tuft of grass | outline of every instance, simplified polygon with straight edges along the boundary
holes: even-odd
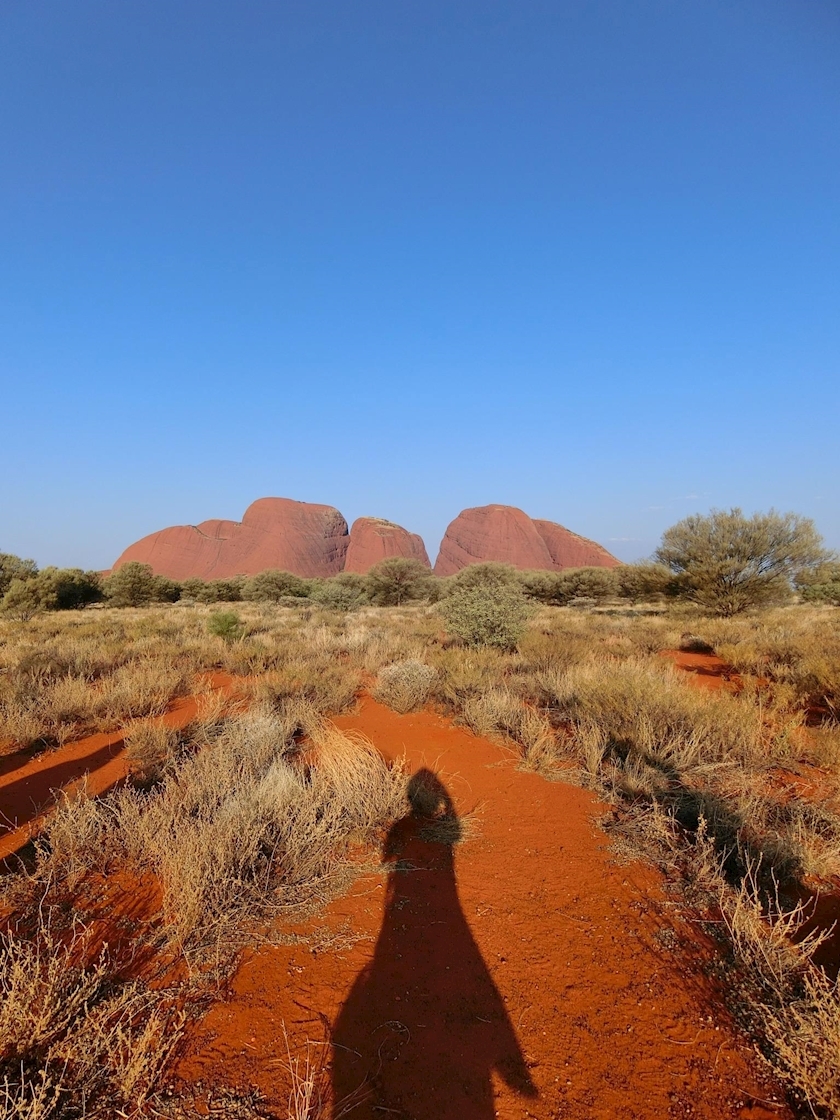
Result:
[[[404,714],[422,707],[427,701],[437,674],[433,667],[414,659],[392,663],[384,667],[380,672],[373,690],[374,698],[399,713]]]
[[[183,1014],[165,1005],[163,993],[149,993],[138,983],[120,983],[113,972],[105,949],[93,961],[85,962],[86,948],[82,937],[71,937],[69,942],[56,939],[46,927],[35,942],[7,934],[0,937],[0,1106],[8,1120],[107,1120],[116,1115],[134,1115],[149,1098],[165,1064],[183,1029]]]

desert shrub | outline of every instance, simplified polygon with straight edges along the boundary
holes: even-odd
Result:
[[[0,603],[3,612],[13,618],[23,621],[28,621],[39,612],[49,609],[50,599],[43,586],[34,576],[30,579],[16,578],[12,579]]]
[[[806,570],[800,573],[796,581],[797,589],[804,601],[817,604],[825,604],[833,606],[840,606],[840,562],[829,562],[811,570]]]
[[[222,579],[207,581],[197,578],[191,578],[181,582],[179,586],[181,597],[204,603],[239,602],[243,597],[242,592],[245,582],[245,577],[238,576],[227,579]]]
[[[549,721],[544,714],[524,703],[507,688],[492,688],[480,695],[469,697],[464,703],[462,713],[463,720],[475,734],[489,738],[510,738],[521,747],[523,758],[532,766],[550,762],[555,747],[555,734]]]
[[[790,595],[792,582],[802,578],[802,574],[823,564],[829,558],[812,521],[792,513],[780,514],[774,511],[746,517],[739,508],[727,511],[714,510],[707,516],[693,515],[673,526],[664,533],[654,557],[674,574],[676,586],[683,595],[709,610],[724,616],[731,616],[766,603],[783,600]]]
[[[380,672],[373,693],[374,698],[400,713],[406,713],[422,707],[428,699],[437,673],[433,667],[414,659],[395,663],[384,667]]]
[[[612,759],[634,754],[671,769],[675,775],[693,767],[733,759],[758,764],[772,757],[773,749],[783,750],[786,744],[785,729],[780,728],[776,739],[769,736],[756,706],[733,696],[704,692],[679,677],[669,665],[630,660],[614,664],[588,662],[557,676],[552,687],[545,681],[555,722],[572,724],[577,730],[595,736]]]
[[[143,722],[131,728],[125,735],[125,744],[129,770],[138,785],[148,787],[160,781],[168,767],[174,760],[179,739],[178,732],[159,723]]]
[[[49,567],[24,579],[16,578],[11,581],[2,601],[2,609],[12,616],[27,620],[40,611],[78,609],[103,598],[101,580],[97,572],[84,572],[80,569],[61,569]]]
[[[522,573],[511,565],[497,562],[483,562],[466,566],[448,580],[447,594],[459,589],[477,588],[484,589],[503,587],[514,587],[521,590],[522,584]]]
[[[656,563],[640,562],[633,564],[625,564],[613,570],[619,596],[634,602],[640,602],[659,599],[675,593],[674,574],[666,565]]]
[[[476,646],[466,650],[462,648],[434,648],[429,650],[429,661],[436,669],[438,674],[433,683],[433,698],[446,709],[454,713],[460,713],[466,700],[470,697],[478,695],[498,684],[510,666],[511,657],[504,651],[492,646]]]
[[[95,959],[86,963],[84,942],[77,936],[66,943],[42,927],[33,942],[5,934],[0,940],[0,1107],[6,1117],[33,1120],[109,1120],[114,1116],[135,1115],[149,1098],[163,1067],[182,1032],[183,1018],[173,1006],[166,1010],[162,994],[150,993],[137,983],[120,982],[105,950]]]
[[[211,750],[188,756],[173,769],[155,793],[142,799],[125,790],[115,806],[127,852],[141,864],[150,863],[163,882],[165,915],[182,943],[199,943],[208,937],[219,938],[231,926],[278,906],[301,906],[341,885],[351,873],[346,857],[351,839],[369,838],[405,811],[405,778],[399,766],[389,767],[365,739],[341,734],[299,700],[274,714],[258,708],[228,723]],[[297,737],[303,729],[314,746],[307,768],[296,765]]]
[[[519,582],[515,570],[502,565],[480,564],[465,568],[454,580],[447,596],[438,605],[438,609],[449,631],[470,645],[484,645],[507,649],[513,649],[523,633],[532,608]]]
[[[0,552],[0,599],[5,594],[14,579],[25,581],[31,578],[37,574],[38,568],[34,560],[30,559],[24,559],[13,554],[4,553]]]
[[[371,603],[382,606],[397,606],[408,601],[425,597],[434,578],[428,567],[418,560],[404,557],[392,557],[381,561],[369,570],[366,576],[368,598]]]
[[[242,588],[242,599],[250,601],[279,603],[288,598],[298,599],[308,596],[308,586],[305,580],[289,572],[272,569],[262,572],[246,580]]]
[[[240,617],[235,611],[218,611],[210,614],[207,620],[207,629],[209,633],[229,643],[235,641],[244,635],[244,627]]]
[[[155,575],[151,565],[130,561],[110,574],[103,582],[104,596],[113,607],[133,607],[142,606],[157,602],[175,602],[181,595],[181,585],[165,577]]]
[[[252,686],[252,693],[259,699],[268,701],[274,706],[284,709],[289,701],[300,699],[311,705],[313,709],[322,714],[340,714],[355,705],[361,682],[361,674],[353,666],[332,657],[308,657],[300,656],[267,673]]]
[[[345,572],[331,578],[311,581],[310,588],[310,599],[326,609],[342,612],[357,610],[367,602],[367,583],[365,577],[355,573]]]

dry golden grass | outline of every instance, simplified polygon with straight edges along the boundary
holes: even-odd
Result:
[[[415,659],[391,663],[380,670],[373,691],[373,695],[375,699],[401,714],[423,707],[428,700],[437,674],[435,668]]]
[[[5,935],[0,940],[0,1107],[8,1120],[75,1120],[79,1117],[108,1120],[115,1116],[137,1116],[153,1090],[183,1027],[183,1015],[162,991],[151,993],[136,983],[120,983],[114,974],[105,950],[87,963],[84,937],[55,938],[47,925],[35,940]]]
[[[344,885],[360,862],[354,846],[369,843],[406,808],[406,780],[399,768],[388,769],[368,743],[338,733],[323,717],[353,707],[363,685],[376,678],[375,695],[399,711],[429,702],[477,732],[515,747],[527,767],[587,783],[614,806],[613,830],[693,889],[692,905],[714,908],[743,982],[731,985],[767,1051],[804,1100],[829,1115],[840,1115],[836,1054],[840,1038],[838,989],[812,964],[813,943],[800,941],[802,913],[780,905],[777,885],[832,881],[840,868],[840,729],[840,636],[835,609],[790,607],[732,620],[706,619],[696,610],[540,610],[517,650],[466,649],[443,636],[433,607],[415,606],[335,613],[322,608],[237,603],[245,636],[228,644],[206,633],[207,607],[186,606],[43,616],[26,626],[0,619],[0,746],[60,742],[89,729],[127,725],[129,750],[140,785],[102,798],[63,798],[42,841],[31,897],[71,896],[90,873],[128,865],[160,879],[169,944],[191,954],[244,940],[257,922],[319,903]],[[207,695],[198,718],[177,735],[141,722],[214,668],[241,675],[246,712],[232,712],[218,696]],[[657,653],[689,641],[712,646],[743,678],[739,694],[701,690]],[[65,1116],[46,1111],[57,1067],[36,1065],[26,1085],[6,1081],[9,1116]],[[104,1101],[118,1099],[121,1073],[114,1072],[102,1091]],[[155,1034],[157,1019],[142,1012],[131,1023]],[[301,1107],[307,1108],[309,1071],[300,1067]],[[20,1028],[38,1038],[38,1024]]]

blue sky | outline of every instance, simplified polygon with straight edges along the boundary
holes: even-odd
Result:
[[[837,420],[840,408],[840,12],[835,0],[456,0],[300,0],[7,0],[0,11],[0,548],[53,564],[105,567],[133,540],[164,525],[240,515],[257,496],[276,495],[334,504],[348,517],[382,515],[423,534],[432,559],[447,522],[466,506],[506,502],[600,540],[625,560],[647,555],[668,524],[711,506],[790,509],[814,517],[830,546],[840,547]]]

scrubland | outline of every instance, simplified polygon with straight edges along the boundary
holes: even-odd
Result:
[[[384,762],[369,743],[337,731],[328,718],[353,707],[364,689],[401,714],[428,705],[510,750],[521,767],[591,788],[604,802],[603,821],[619,857],[644,858],[662,867],[667,883],[718,946],[716,961],[732,1010],[791,1088],[792,1098],[818,1115],[840,1116],[840,1005],[832,931],[816,922],[816,899],[837,892],[840,863],[840,615],[837,608],[796,604],[728,619],[706,617],[693,605],[536,607],[515,646],[468,645],[452,637],[436,604],[338,610],[304,600],[298,605],[236,603],[236,626],[207,629],[212,607],[194,603],[42,614],[28,621],[0,620],[0,749],[13,762],[16,751],[52,750],[95,729],[124,734],[132,777],[105,797],[61,796],[33,848],[5,875],[0,953],[0,1112],[10,1117],[57,1118],[143,1115],[150,1101],[164,1109],[159,1085],[183,1024],[222,986],[243,946],[282,935],[291,916],[312,913],[376,861],[377,842],[391,822],[408,812],[404,769]],[[146,900],[146,910],[118,937],[102,932],[110,899],[119,888]],[[200,695],[196,718],[179,730],[148,720],[185,693]]]

